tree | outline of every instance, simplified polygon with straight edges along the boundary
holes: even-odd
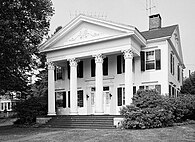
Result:
[[[50,19],[54,12],[51,0],[1,0],[0,3],[0,63],[0,92],[5,92],[8,90],[22,91],[26,91],[27,87],[28,80],[28,76],[26,73],[31,71],[37,64],[36,60],[39,55],[37,47],[42,41],[44,37],[48,34],[49,29],[49,25]]]
[[[189,77],[190,78],[186,78],[183,82],[183,84],[181,88],[181,93],[186,94],[194,94],[195,96],[195,72],[192,72]]]

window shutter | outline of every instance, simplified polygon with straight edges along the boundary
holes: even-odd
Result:
[[[173,76],[175,73],[175,67],[174,60],[174,56],[173,58]]]
[[[133,86],[133,94],[136,94],[136,86]]]
[[[78,78],[83,78],[83,61],[81,61],[78,63],[77,70],[77,74]]]
[[[122,106],[122,88],[117,88],[118,100],[118,106]]]
[[[68,91],[68,106],[70,109],[70,91]]]
[[[108,75],[108,58],[107,56],[104,60],[103,65],[103,75]]]
[[[57,80],[56,73],[57,75],[56,67],[55,65],[54,74],[54,78],[55,82]]]
[[[66,108],[66,92],[63,92],[63,108]]]
[[[92,59],[91,62],[91,77],[95,77],[95,59]]]
[[[171,97],[171,89],[172,89],[171,85],[169,85],[169,97]]]
[[[68,75],[68,79],[70,79],[70,66],[69,61],[67,61],[67,65]]]
[[[140,52],[141,58],[141,71],[145,71],[145,52],[143,51]]]
[[[121,68],[121,57],[123,56],[119,55],[117,57],[117,74],[121,74],[122,73]]]
[[[158,49],[156,51],[155,49],[155,54],[156,66],[156,70],[160,70],[161,68],[161,51],[162,50]]]

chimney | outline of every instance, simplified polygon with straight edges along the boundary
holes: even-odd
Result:
[[[151,30],[161,28],[161,18],[160,14],[156,14],[154,15],[150,15],[149,18],[149,30]]]

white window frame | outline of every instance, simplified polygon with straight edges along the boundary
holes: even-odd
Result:
[[[150,71],[151,70],[155,70],[156,68],[155,55],[155,50],[147,50],[149,51],[145,51],[145,70]],[[154,64],[154,68],[152,69],[147,69],[147,62],[153,62]],[[153,52],[153,59],[147,60],[147,53],[150,53],[148,52]]]

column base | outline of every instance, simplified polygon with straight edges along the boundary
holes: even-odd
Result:
[[[48,112],[47,116],[48,115],[49,116],[53,116],[57,114],[55,112],[51,113],[53,112]]]

